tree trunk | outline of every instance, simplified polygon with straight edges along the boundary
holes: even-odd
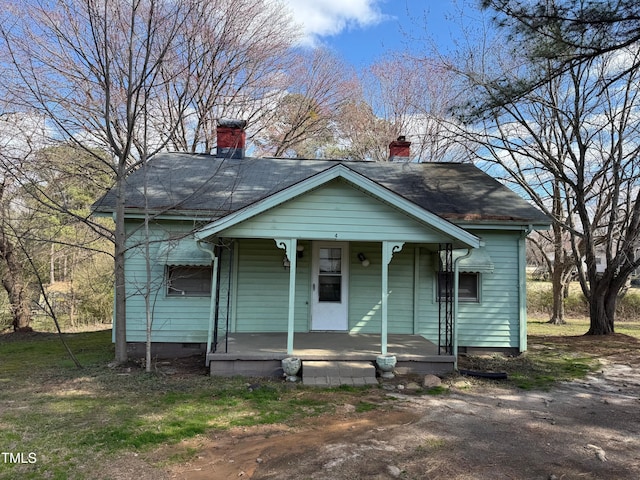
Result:
[[[125,266],[126,234],[124,218],[125,206],[124,185],[124,172],[125,168],[124,161],[121,161],[116,189],[117,193],[116,196],[117,200],[115,216],[115,245],[114,266],[115,288],[115,308],[114,317],[115,339],[115,360],[119,363],[124,363],[128,360],[126,336],[126,287]]]
[[[616,306],[618,294],[618,290],[608,282],[602,279],[596,283],[596,288],[592,288],[591,298],[589,303],[590,327],[586,335],[606,335],[614,333],[614,322]]]
[[[12,244],[2,232],[0,236],[0,254],[5,261],[6,267],[2,275],[2,284],[8,295],[9,301],[11,306],[12,324],[14,331],[31,331],[30,324],[31,316],[29,292],[24,277],[23,267],[16,255]]]
[[[556,325],[561,325],[566,324],[564,316],[565,312],[564,297],[568,286],[566,281],[564,279],[564,270],[563,265],[556,263],[553,268],[552,273],[552,285],[553,305],[552,316],[548,323]]]
[[[55,243],[52,242],[50,246],[50,273],[49,284],[51,285],[56,282],[55,281]]]
[[[563,245],[563,235],[562,228],[555,220],[552,225],[554,253],[554,259],[551,273],[552,277],[553,310],[551,318],[548,323],[558,325],[565,324],[564,313],[564,294],[567,289],[567,285],[568,281],[565,277],[566,254]],[[560,218],[563,211],[563,206],[561,200],[559,183],[554,180],[553,195],[553,205],[552,207],[555,218]]]
[[[76,294],[74,286],[72,280],[70,283],[69,297],[70,295],[69,302],[69,313],[68,311],[69,316],[70,324],[75,327],[76,325]]]

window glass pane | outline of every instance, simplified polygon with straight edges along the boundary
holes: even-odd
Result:
[[[444,299],[446,296],[447,288],[449,289],[452,296],[453,290],[453,277],[452,273],[442,272],[438,272],[438,292],[439,298]]]
[[[321,273],[332,273],[341,274],[341,254],[342,252],[341,248],[320,248],[319,257],[319,267]]]
[[[205,267],[169,266],[168,269],[167,295],[174,296],[209,296],[211,293],[211,283],[212,267],[209,266]]]
[[[460,273],[459,276],[459,286],[458,290],[460,299],[474,300],[478,300],[478,274],[472,273]]]
[[[319,275],[319,302],[341,302],[341,284],[342,276]]]
[[[464,301],[479,301],[478,288],[478,281],[479,275],[476,273],[459,273],[458,292],[458,299]],[[438,274],[438,294],[440,299],[444,300],[446,291],[447,283],[453,293],[453,274],[451,273],[442,272]]]

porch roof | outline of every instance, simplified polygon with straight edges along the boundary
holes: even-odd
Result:
[[[195,238],[204,239],[226,231],[239,224],[287,202],[333,181],[339,179],[354,187],[363,191],[374,198],[394,208],[413,219],[424,228],[425,233],[424,237],[425,241],[434,241],[432,233],[426,234],[427,230],[430,232],[437,231],[438,241],[455,243],[458,247],[475,248],[480,247],[480,239],[445,219],[412,203],[401,196],[342,164],[335,164],[334,166],[270,196],[260,200],[209,224],[195,233]],[[374,233],[366,234],[358,231],[356,236],[343,231],[325,239],[354,240],[404,240],[401,233],[389,232],[382,238]],[[294,237],[299,238],[315,238],[316,232],[311,232],[307,235],[303,227]],[[265,230],[265,238],[272,238],[281,234],[269,228]]]

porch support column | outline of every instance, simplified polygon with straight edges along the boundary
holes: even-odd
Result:
[[[214,323],[216,301],[217,281],[217,274],[219,258],[216,254],[215,247],[207,248],[205,242],[197,241],[196,245],[201,250],[211,255],[212,261],[212,267],[211,290],[209,314],[208,325],[207,342],[205,364],[208,368],[210,361],[207,355],[211,352],[212,346],[212,342]]]
[[[289,262],[289,288],[288,301],[287,346],[287,354],[292,356],[293,352],[294,328],[295,299],[296,270],[297,258],[297,239],[293,238],[287,239],[282,239],[276,238],[275,241],[278,248],[284,249]]]
[[[466,254],[455,259],[454,262],[453,282],[454,280],[453,297],[453,309],[452,342],[452,354],[454,357],[454,369],[457,370],[458,360],[458,318],[459,296],[459,265],[460,261],[469,257],[472,253],[472,249],[468,248]]]
[[[404,242],[382,241],[382,288],[381,309],[382,313],[381,326],[381,352],[383,355],[387,354],[388,312],[388,267],[394,253],[396,253],[402,250]]]

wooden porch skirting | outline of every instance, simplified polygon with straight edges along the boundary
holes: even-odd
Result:
[[[289,356],[286,351],[287,333],[235,333],[228,336],[228,351],[224,354],[225,344],[224,338],[218,343],[217,353],[207,353],[207,359],[210,363],[211,376],[282,376],[280,361]],[[326,332],[312,332],[310,333],[296,333],[294,337],[294,351],[292,356],[302,359],[304,369],[304,361],[357,361],[374,363],[377,355],[381,352],[380,334],[357,334]],[[454,357],[449,355],[438,355],[436,345],[419,335],[389,334],[387,345],[388,353],[397,356],[396,371],[400,374],[437,374],[451,372],[454,368]]]

